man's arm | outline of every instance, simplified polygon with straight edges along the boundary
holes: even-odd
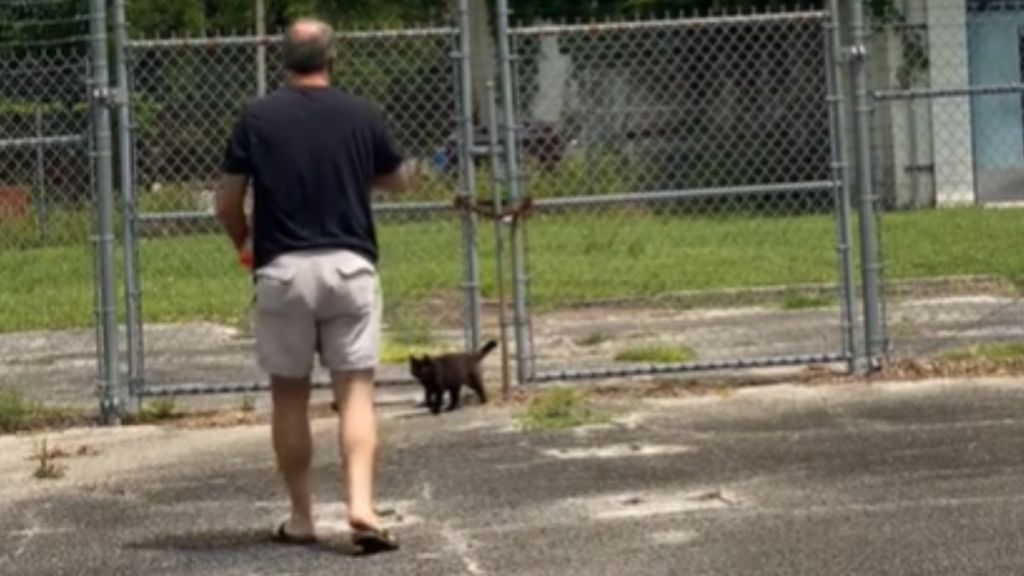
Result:
[[[417,183],[419,175],[419,167],[418,162],[414,159],[410,159],[402,162],[397,169],[390,173],[378,176],[375,180],[373,187],[394,193],[399,193],[407,191]]]
[[[227,144],[222,161],[222,176],[216,193],[215,208],[216,216],[229,236],[237,251],[241,252],[247,248],[250,232],[245,213],[245,200],[247,193],[249,178],[253,171],[250,155],[247,116],[244,109],[236,123]]]
[[[404,159],[380,111],[373,110],[371,123],[372,129],[374,168],[375,176],[372,183],[374,188],[394,193],[399,193],[407,191],[417,183],[420,168],[416,159]]]
[[[225,173],[222,177],[216,196],[216,216],[228,234],[237,251],[241,252],[245,246],[250,234],[249,227],[245,213],[244,204],[248,187],[248,177],[244,175]]]

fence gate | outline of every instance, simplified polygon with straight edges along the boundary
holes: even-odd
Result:
[[[523,251],[517,279],[522,379],[544,381],[842,361],[851,358],[852,335],[848,215],[841,179],[838,103],[833,99],[835,66],[831,16],[820,11],[581,25],[541,25],[512,30],[512,58],[503,53],[506,75],[513,77],[519,171],[512,175],[521,195],[535,199],[536,212],[523,227]]]
[[[253,358],[250,331],[251,277],[238,264],[231,246],[212,216],[214,188],[227,137],[244,101],[257,95],[263,61],[268,71],[267,88],[274,91],[285,78],[280,65],[280,38],[237,37],[182,40],[137,40],[130,43],[137,184],[135,217],[138,239],[138,267],[145,346],[144,395],[187,394],[257,390],[266,386]],[[405,153],[436,162],[423,187],[407,196],[381,196],[376,204],[385,304],[386,341],[383,361],[395,368],[394,375],[385,370],[382,378],[408,377],[404,365],[409,353],[463,348],[467,315],[463,291],[476,283],[464,283],[463,240],[459,214],[450,208],[461,183],[458,162],[461,71],[456,28],[342,33],[335,83],[382,106]]]
[[[103,362],[98,361],[98,290],[95,242],[98,237],[90,143],[89,46],[78,37],[57,42],[37,42],[30,38],[0,42],[0,251],[0,387],[0,391],[17,391],[32,400],[77,405],[92,403],[98,384],[103,381]],[[29,25],[16,21],[7,32],[27,30]]]

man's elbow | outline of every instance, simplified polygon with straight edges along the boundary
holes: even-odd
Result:
[[[214,213],[217,219],[223,223],[229,221],[237,219],[240,215],[244,215],[244,203],[247,186],[247,180],[244,176],[225,174],[221,180],[219,189],[215,195],[214,208]]]
[[[234,215],[235,211],[233,208],[225,204],[219,203],[214,208],[214,215],[218,222],[224,225],[230,221]]]
[[[374,182],[374,187],[393,193],[403,193],[414,187],[416,183],[419,167],[415,160],[409,160],[404,162],[392,173],[378,177]]]
[[[408,190],[410,186],[408,180],[404,178],[400,173],[378,177],[374,182],[374,188],[376,188],[391,193],[402,193]]]

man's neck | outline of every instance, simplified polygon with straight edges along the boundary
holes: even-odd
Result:
[[[290,79],[290,85],[294,87],[303,88],[325,88],[330,86],[330,77],[326,74],[315,74],[311,75],[302,75],[304,76],[293,75]]]

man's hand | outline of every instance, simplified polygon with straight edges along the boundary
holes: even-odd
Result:
[[[402,163],[393,173],[383,176],[378,177],[374,182],[374,187],[394,193],[399,193],[404,192],[417,185],[421,175],[421,167],[419,161],[415,159],[409,159]]]
[[[254,255],[251,246],[247,246],[239,252],[239,264],[248,270],[252,271],[254,267]]]

